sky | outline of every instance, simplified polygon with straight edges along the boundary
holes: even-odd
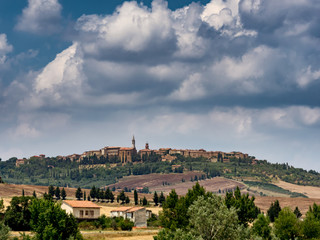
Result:
[[[138,150],[142,149],[147,141],[152,149],[163,147],[197,149],[201,148],[212,151],[241,151],[262,160],[289,164],[298,167],[320,171],[319,151],[320,143],[320,0],[212,0],[194,2],[185,0],[166,1],[162,0],[145,1],[99,0],[16,0],[0,2],[0,158],[5,161],[11,157],[28,157],[40,154],[50,156],[65,155],[98,149],[107,146],[130,146],[134,134]]]

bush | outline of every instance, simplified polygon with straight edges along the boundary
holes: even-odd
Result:
[[[127,231],[131,231],[134,225],[135,224],[131,221],[127,219],[120,221],[119,225],[120,225],[121,230]]]
[[[151,216],[147,221],[147,226],[150,227],[157,227],[161,226],[161,221],[160,223],[159,217],[156,216],[158,215],[152,214]]]
[[[7,240],[9,238],[10,232],[10,228],[4,224],[5,223],[0,222],[0,240]]]
[[[291,210],[290,208],[286,207],[285,208],[281,210],[278,217],[275,221],[274,226],[276,236],[281,240],[287,240],[291,239],[293,240],[299,237],[300,235],[300,230],[299,221],[296,216]]]
[[[265,218],[264,214],[259,214],[258,217],[258,219],[254,222],[252,227],[251,229],[254,235],[262,237],[262,239],[266,239],[267,240],[271,239],[271,229],[270,225],[269,227],[270,221],[266,216]]]
[[[104,229],[110,227],[111,227],[111,222],[112,222],[111,218],[107,218],[105,215],[101,215],[103,216],[100,216],[97,220],[98,223],[100,228]]]
[[[93,222],[83,221],[78,224],[78,225],[80,229],[85,230],[93,230],[97,228],[95,222]]]

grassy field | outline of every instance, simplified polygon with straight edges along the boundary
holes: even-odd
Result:
[[[121,231],[116,231],[118,232],[112,231],[83,231],[81,232],[86,240],[104,240],[108,239],[117,240],[148,240],[152,240],[153,236],[157,235],[158,231],[159,230],[155,230],[142,229],[138,230],[134,230],[129,232]]]

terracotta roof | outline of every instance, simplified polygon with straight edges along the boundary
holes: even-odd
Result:
[[[116,209],[114,209],[110,212],[127,212],[129,213],[134,212],[145,208],[143,207],[120,207]]]
[[[121,146],[120,150],[133,150],[135,148],[122,147]]]
[[[130,212],[128,213],[133,212],[140,210],[145,208],[143,207],[134,207],[130,209],[126,212]]]
[[[63,201],[63,202],[70,206],[74,208],[101,208],[101,207],[94,203],[90,201],[82,201],[70,200],[67,200]]]
[[[111,210],[111,212],[119,212],[126,211],[132,208],[133,207],[119,207],[119,208]]]

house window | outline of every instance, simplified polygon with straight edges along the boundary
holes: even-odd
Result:
[[[80,210],[80,217],[83,217],[83,210]]]
[[[92,210],[90,210],[90,217],[94,217],[94,211]]]
[[[87,216],[89,215],[89,211],[87,209],[85,212],[86,217]]]

